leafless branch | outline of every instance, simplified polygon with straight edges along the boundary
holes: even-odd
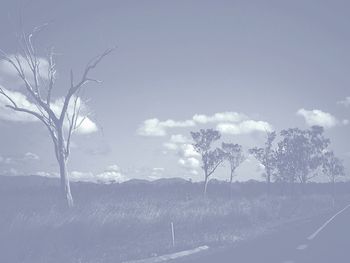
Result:
[[[49,65],[48,72],[48,76],[47,76],[49,81],[48,86],[48,88],[46,102],[47,105],[50,105],[51,101],[52,92],[54,85],[55,81],[56,69],[56,65],[54,61],[54,57],[53,48],[51,48],[48,54],[48,61]]]
[[[67,111],[69,103],[73,95],[85,84],[89,81],[91,81],[91,80],[88,76],[89,72],[95,68],[102,60],[105,57],[112,52],[115,48],[111,48],[106,50],[100,55],[95,57],[89,61],[85,69],[81,80],[78,84],[74,85],[73,73],[71,70],[71,87],[68,92],[65,98],[64,104],[61,112],[60,119],[59,119],[61,123],[63,123],[65,115]]]

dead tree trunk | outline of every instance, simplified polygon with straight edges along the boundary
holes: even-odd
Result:
[[[68,173],[67,168],[67,163],[69,155],[69,153],[66,148],[65,142],[63,134],[63,128],[59,126],[58,130],[57,151],[58,149],[57,160],[59,165],[60,175],[61,186],[61,190],[66,202],[67,206],[70,208],[74,206],[74,204],[71,192],[70,186],[70,182]]]
[[[60,173],[61,189],[62,193],[69,208],[73,207],[74,205],[70,187],[70,183],[67,170],[67,162],[65,161],[63,156],[62,155],[63,158],[60,157],[60,160],[58,160],[59,164]]]

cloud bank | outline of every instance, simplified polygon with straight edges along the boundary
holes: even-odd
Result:
[[[154,119],[149,119],[145,120],[138,130],[137,133],[142,136],[166,136],[167,134],[167,130],[170,128],[180,128],[191,127],[195,126],[195,124],[192,120],[180,121],[176,121],[169,119],[165,121],[161,121],[156,118],[152,118]]]
[[[8,100],[4,96],[0,95],[0,119],[6,121],[27,123],[28,122],[39,122],[39,120],[33,116],[29,114],[21,112],[17,112],[5,106],[10,104]],[[98,127],[90,118],[86,116],[89,110],[86,104],[78,97],[77,103],[77,107],[81,108],[77,123],[81,123],[81,124],[76,131],[77,134],[88,134],[93,133],[98,131]],[[17,91],[12,91],[5,88],[0,85],[0,86],[4,91],[18,106],[35,112],[40,113],[38,107],[33,103],[23,94]],[[59,115],[63,106],[64,98],[60,98],[52,102],[51,107],[56,116],[60,116]],[[72,115],[74,108],[74,97],[70,103],[67,111],[69,115]],[[64,124],[68,129],[68,121]]]
[[[226,134],[231,134],[235,135],[242,134],[248,134],[254,132],[263,132],[272,130],[272,126],[268,122],[262,121],[258,121],[250,119],[244,114],[235,112],[220,112],[212,115],[196,114],[191,119],[182,121],[177,121],[169,119],[165,121],[161,121],[157,118],[149,119],[145,120],[140,126],[137,131],[138,135],[145,136],[154,136],[163,137],[167,135],[169,130],[176,128],[183,128],[194,127],[200,125],[216,125],[216,129]],[[172,147],[170,143],[168,146]]]

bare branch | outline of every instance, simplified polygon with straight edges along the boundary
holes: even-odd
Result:
[[[6,57],[8,57],[8,54],[1,49],[0,50],[0,54],[3,59]]]
[[[16,71],[23,82],[24,82],[26,89],[34,100],[36,105],[37,103],[41,108],[45,110],[49,116],[49,118],[53,120],[55,122],[59,121],[58,120],[55,114],[49,106],[41,99],[39,91],[39,87],[37,81],[37,79],[35,83],[36,86],[34,90],[32,86],[29,82],[27,78],[23,69],[22,63],[18,55],[14,55],[15,61],[9,56],[5,55],[3,59],[10,63]],[[37,73],[38,69],[36,66],[33,71],[33,74],[34,78],[37,78]],[[29,64],[31,63],[30,58],[26,57],[24,57],[25,61]]]
[[[101,61],[102,59],[108,55],[113,51],[114,51],[115,47],[108,49],[104,51],[101,55],[97,56],[89,61],[89,62],[84,72],[83,76],[82,81],[86,80],[88,75],[90,71],[96,67]]]
[[[61,112],[60,119],[59,119],[62,124],[70,101],[72,97],[84,84],[90,80],[91,82],[91,80],[88,76],[89,72],[97,66],[102,60],[105,57],[112,52],[115,48],[111,48],[106,50],[102,53],[102,54],[90,60],[85,69],[81,80],[77,85],[74,85],[73,78],[73,73],[71,70],[71,87],[69,90],[67,95],[66,95],[64,104]]]
[[[0,87],[0,94],[9,100],[8,101],[13,105],[6,105],[6,107],[18,112],[21,112],[29,114],[35,117],[41,121],[48,129],[51,137],[54,143],[56,157],[58,157],[58,150],[57,137],[55,134],[55,127],[53,127],[49,119],[41,112],[41,114],[38,113],[24,108],[18,107],[18,106],[14,100],[5,92],[3,88]]]
[[[70,153],[70,145],[71,137],[74,132],[77,128],[76,129],[78,119],[79,117],[81,107],[81,103],[80,102],[78,106],[79,95],[76,95],[74,101],[74,103],[72,116],[70,119],[68,112],[66,114],[69,125],[67,138],[66,145],[66,156],[68,157]],[[79,90],[78,91],[79,93]]]
[[[48,105],[50,105],[51,101],[52,92],[54,85],[55,81],[56,67],[54,60],[53,48],[51,48],[48,55],[49,68],[48,71],[48,76],[47,76],[49,81],[47,94],[46,103]]]
[[[39,113],[23,108],[15,106],[10,105],[6,105],[6,107],[18,112],[22,112],[27,113],[34,116],[44,123],[45,124],[47,124],[44,118]]]
[[[0,94],[1,94],[7,98],[13,106],[17,108],[17,106],[13,99],[9,96],[8,96],[7,92],[6,94],[5,92],[1,86],[0,87]]]
[[[88,78],[87,77],[86,82],[95,82],[99,84],[103,83],[102,82],[101,80],[94,79]]]

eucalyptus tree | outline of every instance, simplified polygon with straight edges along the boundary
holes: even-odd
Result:
[[[227,143],[223,142],[221,147],[224,153],[224,158],[229,162],[230,166],[230,192],[232,192],[232,186],[234,174],[237,167],[245,160],[245,155],[244,157],[242,146],[238,144],[231,143]]]
[[[57,73],[56,68],[55,54],[52,47],[47,53],[45,58],[41,57],[35,44],[36,37],[43,28],[43,27],[37,27],[30,33],[21,33],[18,38],[18,48],[16,54],[9,54],[1,49],[0,58],[8,64],[17,74],[21,83],[16,86],[16,92],[28,94],[29,103],[19,104],[14,96],[13,87],[6,89],[0,86],[0,95],[6,98],[8,109],[30,115],[34,118],[42,123],[46,128],[53,143],[55,156],[59,165],[61,188],[68,207],[74,206],[67,169],[67,164],[70,153],[71,137],[79,128],[87,118],[87,113],[82,112],[82,105],[81,90],[90,82],[99,83],[100,81],[90,77],[90,73],[101,61],[105,57],[113,51],[113,48],[105,50],[103,53],[91,59],[87,64],[79,80],[75,80],[72,69],[70,72],[70,80],[66,95],[53,101],[54,91],[57,90],[56,79]],[[46,63],[46,67],[42,66]]]
[[[340,177],[345,176],[345,169],[342,160],[335,156],[334,152],[332,151],[328,151],[323,154],[322,170],[323,174],[327,176],[329,179],[332,186],[332,195],[334,198],[335,192],[335,184],[336,180]]]
[[[317,169],[321,167],[323,159],[323,155],[331,141],[324,137],[324,129],[319,126],[314,126],[307,130],[302,130],[298,128],[294,128],[280,131],[282,139],[278,144],[278,148],[276,154],[277,167],[279,172],[279,180],[287,182],[298,182],[302,185],[306,184],[310,179],[318,175]]]
[[[270,187],[272,179],[272,176],[276,168],[276,153],[274,149],[273,148],[273,143],[276,137],[276,132],[267,132],[267,138],[265,143],[265,147],[261,148],[256,147],[249,149],[249,153],[251,154],[264,166],[266,174],[267,191],[270,192]]]
[[[200,154],[202,162],[202,168],[204,172],[204,195],[206,195],[208,186],[209,178],[215,171],[219,165],[223,162],[225,155],[222,149],[218,148],[218,147],[213,150],[211,148],[213,143],[217,141],[221,138],[221,134],[217,130],[211,129],[200,129],[200,132],[190,132],[194,142],[193,146],[196,152]]]

